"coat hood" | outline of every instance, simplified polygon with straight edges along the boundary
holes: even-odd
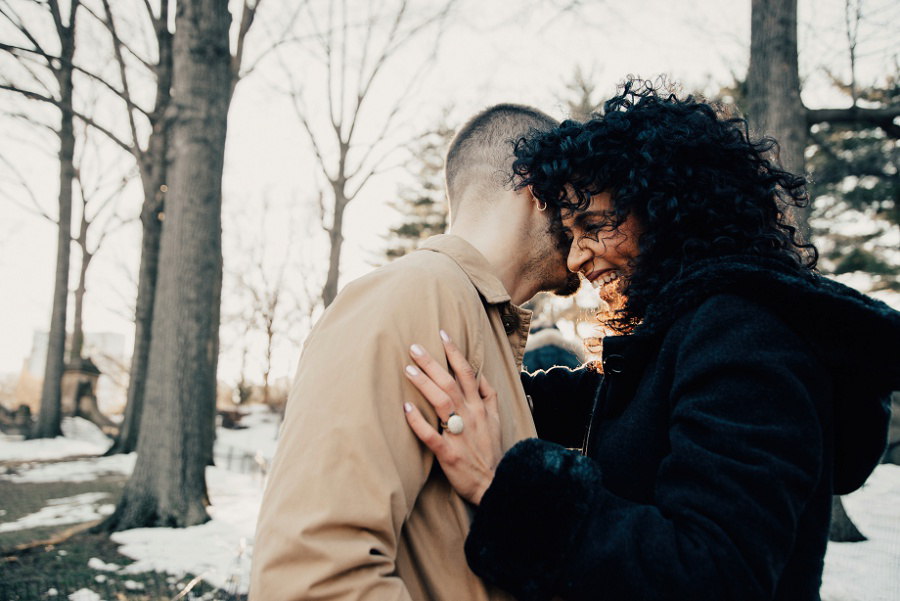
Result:
[[[781,318],[803,338],[832,375],[835,394],[834,416],[835,430],[835,494],[843,494],[860,486],[881,458],[886,444],[886,432],[890,414],[889,396],[892,391],[900,389],[900,314],[882,302],[820,275],[801,271],[781,258],[731,256],[697,262],[662,289],[658,300],[649,306],[645,319],[633,332],[636,337],[653,337],[665,331],[680,316],[715,294],[736,294],[766,307]]]

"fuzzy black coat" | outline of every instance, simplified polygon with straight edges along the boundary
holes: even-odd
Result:
[[[900,314],[883,304],[823,277],[802,275],[778,260],[728,257],[700,263],[669,284],[633,334],[606,339],[603,352],[604,377],[588,371],[554,370],[526,379],[539,435],[550,440],[523,440],[505,455],[477,511],[465,548],[470,565],[479,576],[525,600],[551,599],[672,600],[730,599],[803,601],[818,599],[833,496],[857,489],[874,468],[885,448],[889,391],[900,388]],[[584,440],[586,457],[563,447],[579,445]]]

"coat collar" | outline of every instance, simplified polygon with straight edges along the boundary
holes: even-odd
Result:
[[[429,238],[417,249],[437,252],[443,254],[454,260],[466,274],[472,283],[489,304],[499,304],[510,301],[511,297],[487,260],[477,249],[461,237],[448,234],[441,234]]]

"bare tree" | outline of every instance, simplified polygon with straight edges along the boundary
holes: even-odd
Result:
[[[159,269],[153,320],[144,413],[135,469],[114,512],[102,527],[117,530],[148,526],[190,526],[208,521],[204,469],[209,461],[215,398],[219,308],[221,288],[221,189],[227,116],[232,90],[232,73],[227,0],[181,0],[176,14],[173,41],[173,88],[171,134],[173,160],[169,170],[165,222],[160,241]]]
[[[283,63],[290,85],[289,91],[297,117],[312,147],[319,173],[325,180],[325,190],[320,196],[320,220],[329,240],[329,267],[321,293],[322,302],[326,308],[337,295],[345,211],[371,178],[383,168],[397,145],[391,133],[408,106],[418,83],[433,58],[443,26],[455,3],[449,0],[436,9],[418,11],[406,0],[388,3],[370,1],[329,2],[325,15],[320,14],[313,4],[308,4],[301,23],[312,28],[310,34],[299,37],[313,40],[302,46],[324,71],[324,88],[318,90],[317,105],[313,107],[309,79],[300,79],[294,66]],[[403,51],[415,41],[424,41],[427,33],[435,33],[432,49],[415,69],[392,81],[396,93],[385,116],[369,110],[369,97],[374,85],[382,78],[388,64],[400,57]],[[328,117],[326,128],[316,128],[317,107]]]
[[[80,0],[71,0],[66,11],[57,0],[28,4],[4,0],[0,5],[0,17],[12,26],[19,38],[14,44],[2,43],[0,49],[15,60],[23,73],[17,82],[4,77],[0,81],[0,89],[35,100],[47,100],[60,111],[59,127],[55,129],[59,142],[59,178],[57,256],[47,355],[38,418],[31,433],[34,438],[61,436],[61,379],[65,363],[65,346],[70,254],[75,145],[73,91],[76,19],[79,13]],[[49,48],[58,49],[56,54]]]
[[[108,0],[102,0],[102,11],[90,13],[109,35],[119,79],[114,88],[127,115],[130,136],[128,140],[116,139],[117,143],[133,155],[139,168],[143,189],[143,203],[141,212],[142,242],[135,313],[135,336],[124,420],[116,440],[106,454],[125,453],[135,451],[140,428],[147,374],[159,261],[160,238],[162,234],[169,165],[171,160],[171,144],[173,61],[172,44],[173,36],[168,1],[144,2],[138,8],[116,4],[115,9]],[[246,38],[255,20],[261,0],[246,0],[242,3],[234,53],[230,54],[231,81],[228,92],[229,105],[238,82],[256,67],[266,54],[283,41],[278,39],[247,66],[245,59]],[[122,33],[122,15],[136,13],[150,26],[152,47],[143,53],[125,41],[129,36]],[[133,91],[132,81],[149,77],[155,84],[155,94],[150,108],[142,109]],[[139,132],[146,129],[150,132],[144,141]]]
[[[296,295],[286,279],[289,270],[298,258],[302,259],[302,251],[296,248],[295,239],[296,225],[292,224],[284,238],[285,242],[280,249],[271,243],[273,214],[269,199],[264,197],[261,208],[257,211],[258,225],[254,232],[245,227],[238,235],[240,252],[243,260],[232,265],[230,271],[237,290],[245,300],[240,320],[243,324],[243,337],[245,341],[243,348],[240,389],[246,389],[245,370],[249,349],[249,336],[254,332],[259,332],[264,342],[262,355],[263,403],[270,404],[270,379],[277,339],[300,327],[303,315],[298,309],[303,300]]]
[[[89,160],[86,147],[95,140],[87,131],[82,138],[85,142],[78,163],[75,176],[76,188],[80,206],[77,234],[73,239],[80,252],[78,284],[74,292],[74,310],[69,360],[71,364],[82,358],[84,339],[83,321],[84,301],[87,289],[87,276],[92,261],[106,238],[129,221],[120,217],[115,210],[123,192],[135,174],[131,170],[122,175],[114,171],[98,170],[96,177],[86,182],[84,163]],[[92,158],[99,158],[97,145],[93,144]]]

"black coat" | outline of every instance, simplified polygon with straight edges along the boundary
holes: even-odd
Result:
[[[554,441],[530,439],[517,444],[504,456],[477,512],[465,547],[470,565],[478,575],[523,599],[710,600],[741,599],[818,600],[833,495],[856,490],[875,467],[885,447],[889,391],[900,388],[900,315],[883,304],[823,277],[801,275],[778,260],[730,257],[699,263],[667,286],[632,335],[607,338],[603,348],[604,379],[592,371],[557,369],[525,379],[540,437]],[[578,446],[585,441],[584,456],[563,446]]]

